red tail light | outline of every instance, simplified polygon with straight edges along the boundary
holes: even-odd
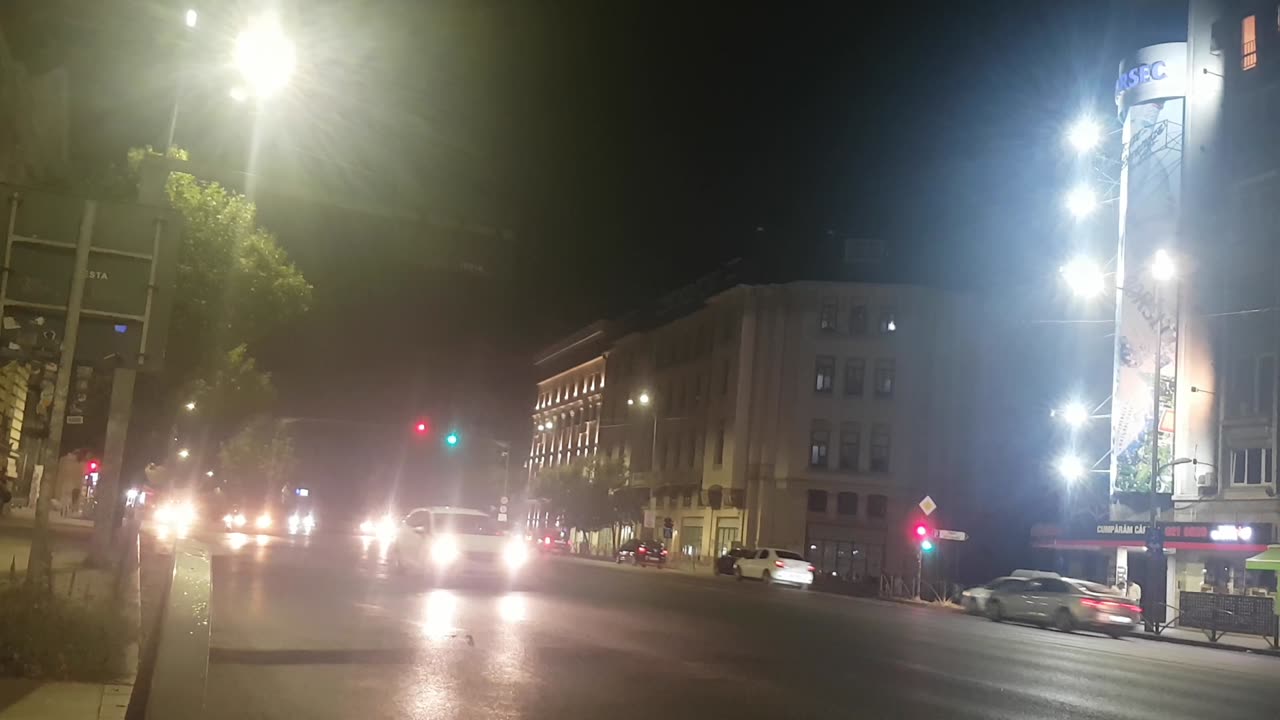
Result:
[[[774,564],[777,568],[784,568],[785,566],[784,562],[780,560],[776,560]]]
[[[664,550],[661,551],[661,555],[663,556],[667,556],[668,555],[668,551],[664,549]]]
[[[807,570],[811,573],[815,573],[816,569],[813,565],[809,565]]]
[[[1121,603],[1093,598],[1086,597],[1081,599],[1081,604],[1086,607],[1102,610],[1112,610],[1123,609],[1135,612],[1140,612],[1140,607],[1129,603]]]
[[[643,554],[647,553],[647,548],[646,548],[642,546],[638,548],[637,552],[641,554]]]

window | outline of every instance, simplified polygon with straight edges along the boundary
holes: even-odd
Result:
[[[822,490],[814,490],[812,489],[808,491],[808,511],[815,513],[826,513],[828,493]]]
[[[809,463],[811,467],[827,467],[827,461],[830,431],[828,422],[821,420],[814,420],[811,427],[811,435]]]
[[[890,334],[896,332],[897,327],[892,307],[882,307],[880,313],[878,327],[880,334]]]
[[[1260,485],[1270,483],[1272,471],[1272,451],[1267,448],[1244,448],[1232,450],[1231,480],[1233,485]]]
[[[864,359],[860,358],[850,358],[846,360],[844,372],[844,393],[848,396],[861,396],[863,392],[866,364]]]
[[[687,508],[692,507],[693,492],[689,489],[683,490],[681,506]]]
[[[835,332],[837,328],[837,304],[835,298],[822,298],[819,314],[819,330],[823,332]]]
[[[876,361],[875,374],[875,392],[877,397],[890,397],[893,395],[896,378],[895,360],[891,359],[879,359]]]
[[[818,356],[815,361],[815,373],[814,386],[815,392],[824,393],[830,393],[833,386],[833,379],[835,362],[833,357],[827,356]]]
[[[1241,68],[1245,71],[1251,70],[1258,65],[1256,25],[1256,16],[1250,15],[1242,19],[1241,26]]]
[[[877,423],[873,425],[871,433],[870,468],[872,472],[885,472],[889,471],[891,434],[890,426],[885,423]]]
[[[867,305],[863,301],[855,300],[850,307],[849,328],[850,334],[855,335],[862,335],[867,333],[868,313]]]
[[[837,495],[837,512],[840,515],[853,516],[857,515],[858,501],[858,495],[854,492],[839,492]]]
[[[717,468],[723,465],[725,442],[726,428],[726,422],[721,420],[718,427],[715,444],[715,448],[714,463]]]
[[[859,422],[843,422],[840,428],[840,454],[838,460],[840,469],[856,471],[859,467],[861,426]]]
[[[868,517],[873,518],[882,519],[886,517],[887,513],[887,497],[879,494],[873,494],[868,497],[868,505],[867,509]]]

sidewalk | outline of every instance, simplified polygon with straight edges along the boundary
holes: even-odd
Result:
[[[1280,657],[1280,650],[1271,647],[1264,638],[1259,636],[1232,634],[1224,636],[1217,642],[1211,642],[1201,630],[1174,627],[1166,629],[1159,635],[1141,630],[1134,632],[1132,637],[1149,640],[1232,651],[1254,653]]]
[[[120,720],[124,718],[137,672],[138,649],[135,631],[134,638],[125,649],[120,677],[111,682],[42,681],[33,679],[0,677],[0,720]],[[57,538],[53,547],[54,595],[87,603],[110,602],[115,572],[110,569],[90,569],[83,566],[88,553],[88,543]],[[26,569],[30,545],[29,538],[0,535],[0,590],[7,588],[11,582],[9,567],[14,566],[16,582],[21,582]],[[136,631],[140,621],[139,572],[136,559],[124,579],[122,602],[124,618]],[[0,527],[30,519],[20,516],[0,518]],[[56,524],[80,524],[88,521],[61,519]]]

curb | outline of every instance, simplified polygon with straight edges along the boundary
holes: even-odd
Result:
[[[1230,644],[1216,643],[1205,640],[1197,640],[1152,634],[1144,632],[1130,633],[1129,637],[1151,641],[1221,650],[1233,652],[1261,655],[1280,658],[1280,650],[1267,648],[1252,648]]]
[[[133,629],[133,638],[124,650],[124,666],[122,675],[115,682],[104,684],[102,699],[97,716],[98,720],[123,720],[126,715],[137,677],[139,660],[139,641],[141,629],[140,552],[140,537],[135,534],[133,538],[133,545],[126,554],[131,567],[128,578],[124,584],[123,603],[123,614]]]

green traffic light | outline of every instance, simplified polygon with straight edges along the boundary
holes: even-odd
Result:
[[[931,551],[934,547],[934,545],[931,541],[926,539],[922,541],[920,546],[922,551],[927,552]]]
[[[445,438],[446,444],[450,446],[454,446],[458,445],[460,439],[458,434],[455,432],[450,432]]]

